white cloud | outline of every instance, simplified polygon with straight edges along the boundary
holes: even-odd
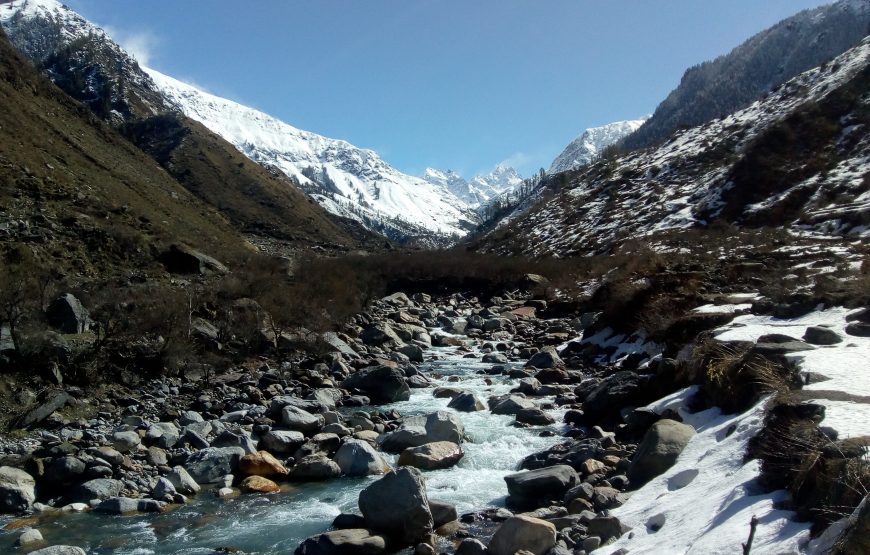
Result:
[[[123,48],[142,65],[148,66],[160,42],[160,38],[150,31],[130,31],[109,27],[105,27],[106,32]]]

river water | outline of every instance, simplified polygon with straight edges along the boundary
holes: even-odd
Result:
[[[174,554],[197,555],[212,554],[216,548],[233,548],[249,554],[292,553],[304,538],[328,530],[334,517],[342,512],[356,512],[359,492],[378,477],[343,478],[317,483],[290,483],[284,492],[271,495],[248,494],[220,500],[205,491],[184,506],[158,515],[130,516],[109,516],[92,513],[40,518],[35,525],[48,543],[82,546],[89,554]],[[459,413],[469,439],[463,446],[466,456],[451,469],[424,472],[429,497],[455,504],[459,513],[495,506],[504,506],[506,487],[502,476],[514,472],[520,460],[527,455],[546,448],[559,441],[559,437],[541,437],[542,427],[525,429],[512,427],[513,417],[493,415],[487,410],[474,413]],[[471,392],[484,400],[491,395],[506,393],[514,386],[513,381],[503,376],[482,376],[477,372],[491,366],[463,358],[451,348],[433,348],[427,353],[432,359],[419,366],[421,372],[433,379],[433,387],[413,390],[409,401],[376,407],[380,410],[394,408],[404,415],[425,414],[445,409],[449,399],[434,398],[434,387],[450,385]],[[1,530],[0,535],[0,552],[12,552],[12,545],[21,530]],[[563,414],[557,409],[549,412],[559,423]],[[388,461],[393,465],[398,457],[386,455]],[[459,376],[460,382],[449,382],[450,376]],[[560,425],[548,427],[555,432]]]

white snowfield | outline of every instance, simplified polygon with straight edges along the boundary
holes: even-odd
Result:
[[[437,234],[460,236],[465,235],[477,220],[476,215],[459,199],[445,187],[400,172],[386,163],[374,151],[358,148],[345,141],[327,138],[311,132],[298,129],[263,112],[205,92],[150,68],[144,68],[162,93],[181,108],[185,115],[199,122],[225,139],[254,161],[277,169],[301,183],[310,193],[312,185],[319,191],[314,195],[329,211],[365,222],[365,218],[380,220],[399,219]]]
[[[759,522],[752,548],[752,555],[804,553],[823,553],[834,538],[826,536],[810,543],[808,523],[792,522],[793,513],[774,508],[775,503],[789,499],[786,491],[763,493],[753,483],[760,473],[759,461],[743,462],[748,441],[762,429],[767,399],[742,414],[724,415],[716,408],[693,414],[685,410],[686,401],[695,393],[697,386],[691,386],[648,406],[659,414],[668,408],[677,410],[685,422],[693,426],[697,431],[673,467],[635,492],[625,504],[612,512],[632,531],[615,542],[598,550],[595,554],[608,554],[625,547],[631,554],[650,553],[713,555],[739,553],[741,543],[747,540],[751,516],[758,516]],[[841,343],[788,355],[804,373],[822,374],[828,380],[812,382],[803,389],[810,391],[838,391],[865,398],[870,396],[870,339],[845,334],[846,318],[853,311],[840,307],[817,310],[799,318],[779,319],[768,316],[741,315],[717,330],[716,339],[723,341],[755,341],[763,335],[777,333],[801,339],[809,326],[829,327],[844,339]],[[820,426],[834,429],[840,438],[870,435],[870,403],[828,400],[821,394],[811,402],[826,406],[826,416]],[[732,311],[735,305],[721,305],[723,311]],[[707,304],[702,312],[713,312],[713,307]]]

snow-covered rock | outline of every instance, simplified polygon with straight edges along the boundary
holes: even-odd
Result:
[[[563,151],[552,163],[548,171],[549,175],[571,170],[587,165],[593,161],[609,146],[615,144],[625,137],[637,130],[648,118],[648,116],[641,119],[620,121],[597,127],[589,128],[567,146]]]
[[[471,208],[479,208],[502,196],[513,193],[525,181],[514,168],[500,164],[487,175],[479,175],[467,180],[457,173],[451,170],[444,171],[431,168],[424,170],[423,179],[434,185],[444,187]]]

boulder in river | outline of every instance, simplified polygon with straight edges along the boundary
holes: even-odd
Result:
[[[74,488],[70,496],[70,501],[87,503],[93,500],[104,500],[111,497],[115,497],[119,496],[124,486],[123,482],[109,478],[98,478],[83,483]]]
[[[321,455],[310,455],[300,459],[290,471],[290,477],[299,480],[316,481],[329,479],[339,477],[342,472],[340,467],[336,463],[325,456]]]
[[[190,456],[185,464],[185,468],[192,478],[199,484],[220,482],[225,475],[234,473],[241,458],[245,453],[243,449],[238,447],[226,447],[218,448],[210,447],[199,451]]]
[[[520,410],[536,408],[535,407],[534,403],[522,397],[514,395],[512,395],[506,398],[496,400],[492,399],[490,401],[490,409],[493,414],[510,415],[516,415]]]
[[[541,506],[554,499],[562,499],[566,492],[579,482],[579,476],[573,468],[567,465],[555,465],[539,469],[511,474],[504,477],[509,494],[509,502],[516,506]]]
[[[401,466],[412,466],[424,470],[431,470],[448,468],[453,466],[459,462],[464,455],[462,448],[457,443],[446,441],[439,441],[425,444],[417,447],[410,447],[404,450],[399,457],[398,464]]]
[[[198,493],[201,488],[189,473],[181,466],[175,466],[167,475],[166,477],[172,484],[179,493],[190,495]]]
[[[653,424],[644,436],[634,455],[628,472],[628,476],[632,484],[638,487],[646,483],[651,479],[661,474],[674,465],[678,457],[695,433],[695,429],[686,424],[668,419],[662,419]]]
[[[447,441],[459,444],[465,439],[465,432],[461,421],[456,414],[445,411],[437,411],[428,415],[409,417],[405,419],[399,429],[383,435],[380,440],[380,445],[383,450],[390,453],[399,453],[410,447],[416,447],[436,441]]]
[[[257,475],[267,477],[285,477],[288,473],[287,468],[277,459],[267,451],[259,451],[252,454],[246,454],[240,459],[238,469],[241,474],[246,475]]]
[[[486,406],[484,403],[471,393],[465,392],[457,395],[448,403],[447,407],[462,412],[472,412],[485,410]]]
[[[348,439],[339,448],[334,456],[334,460],[341,470],[342,473],[349,476],[362,476],[376,474],[383,474],[389,470],[389,466],[375,449],[366,441],[355,439]]]
[[[491,555],[514,555],[518,552],[523,551],[538,555],[544,555],[556,545],[556,530],[553,524],[544,520],[528,516],[518,515],[507,519],[496,531],[489,544],[487,552]]]
[[[412,468],[404,467],[392,472],[368,486],[359,494],[359,508],[368,526],[374,530],[388,534],[404,545],[413,545],[432,533],[434,523],[427,498],[424,479],[418,470]]]
[[[35,500],[35,481],[33,477],[25,471],[15,468],[6,466],[0,467],[0,513],[12,513],[23,512],[29,510]]]
[[[81,547],[62,545],[55,545],[32,551],[30,551],[28,555],[88,555]]]
[[[379,555],[386,552],[386,542],[383,536],[374,535],[366,529],[342,529],[328,532],[307,538],[295,551],[295,555]]]
[[[261,476],[253,475],[245,478],[240,484],[240,488],[243,492],[250,493],[275,493],[280,491],[280,487],[273,481]]]

